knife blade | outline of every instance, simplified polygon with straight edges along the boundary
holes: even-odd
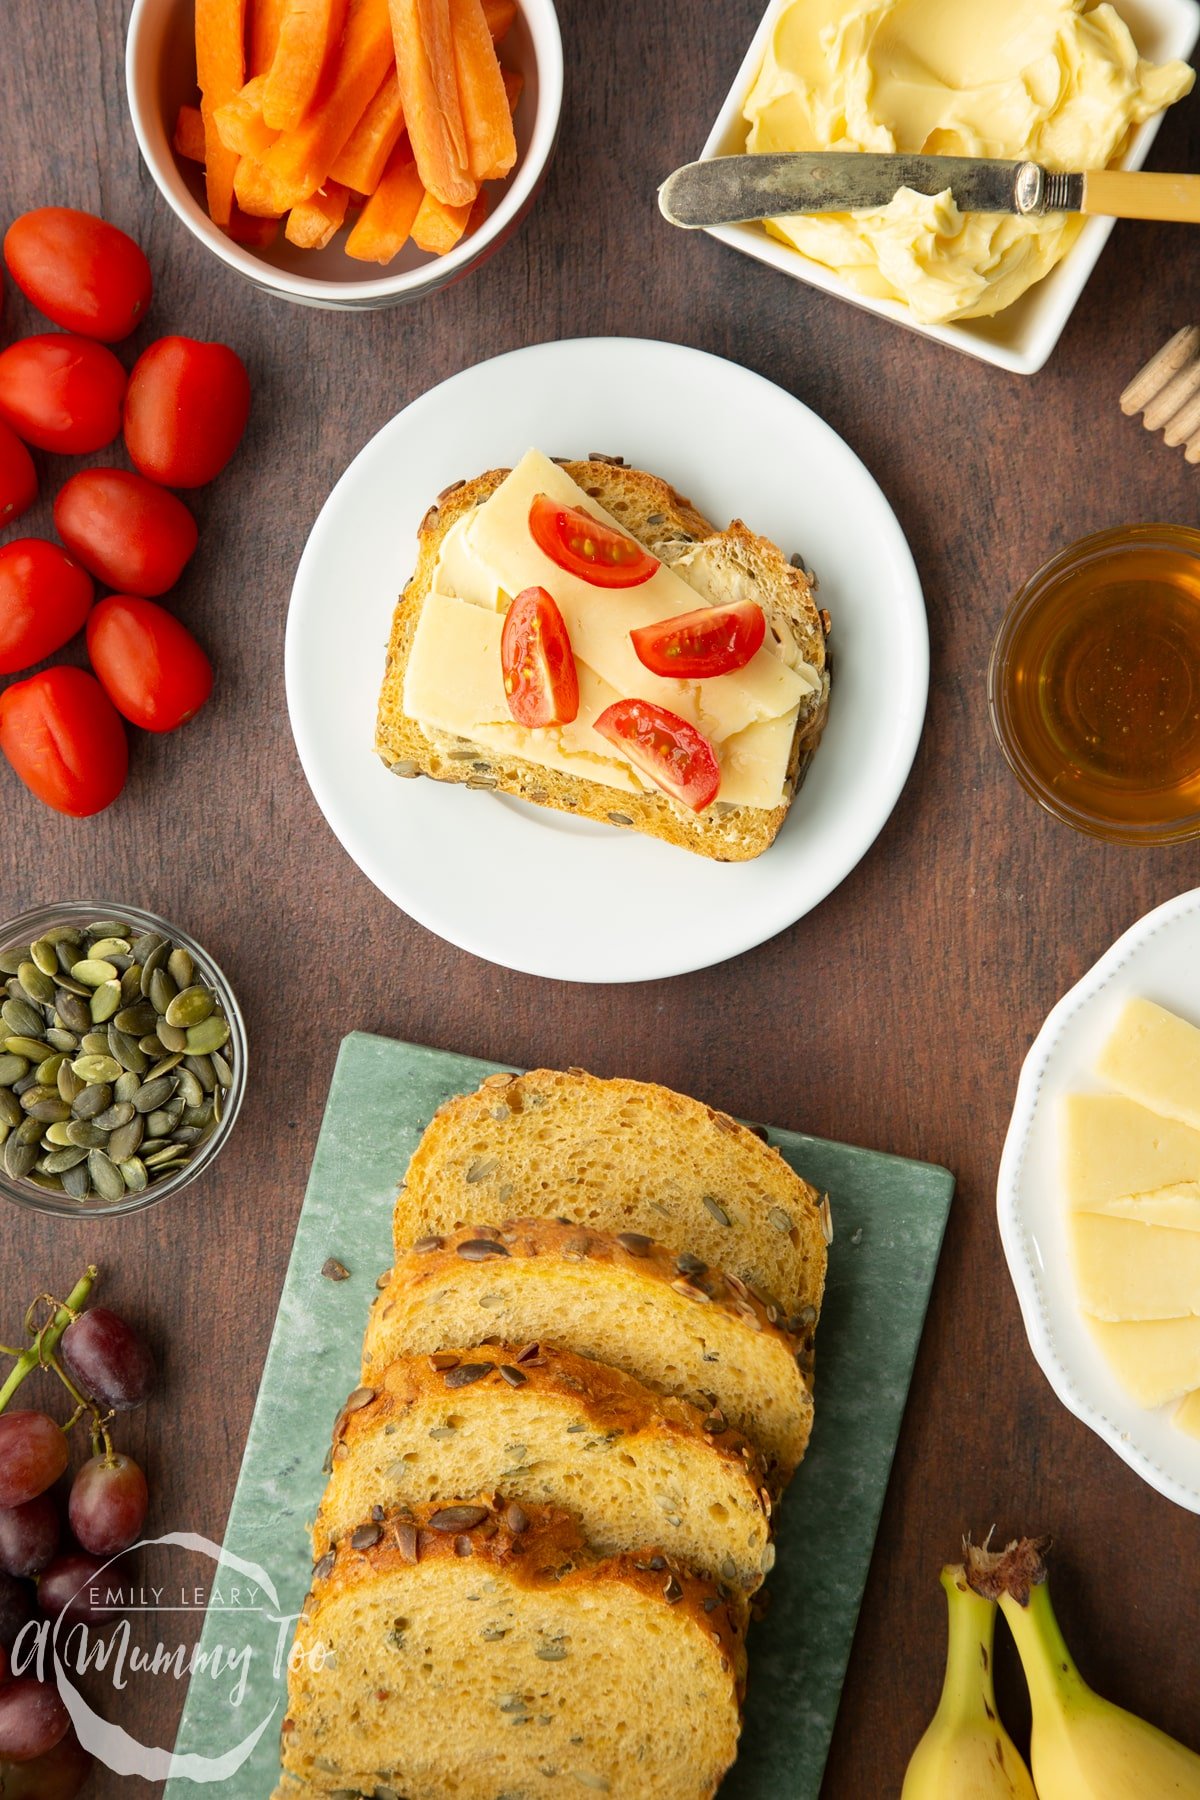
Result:
[[[1072,173],[1051,172],[1035,162],[842,151],[733,155],[692,162],[675,171],[659,188],[660,209],[669,222],[690,230],[803,213],[864,211],[885,207],[903,187],[931,197],[949,190],[961,211],[1033,216],[1061,212],[1200,223],[1200,176],[1107,170]]]

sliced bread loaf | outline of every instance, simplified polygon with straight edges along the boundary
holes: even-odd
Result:
[[[737,1622],[714,1589],[657,1553],[598,1558],[566,1515],[547,1509],[492,1511],[480,1504],[402,1514],[361,1527],[318,1563],[290,1659],[280,1795],[296,1800],[306,1793],[390,1796],[405,1800],[541,1800],[547,1793],[605,1793],[613,1800],[707,1800],[735,1757],[745,1654]]]
[[[475,1093],[454,1098],[439,1109],[414,1152],[395,1208],[394,1229],[398,1254],[423,1235],[511,1216],[558,1216],[599,1231],[637,1231],[739,1277],[788,1316],[804,1315],[796,1329],[811,1329],[822,1300],[827,1258],[827,1208],[777,1151],[727,1115],[656,1084],[539,1069],[524,1075],[489,1075]]]
[[[357,1389],[335,1425],[330,1478],[312,1534],[317,1558],[378,1508],[390,1514],[401,1504],[445,1503],[456,1498],[500,1494],[506,1500],[570,1510],[596,1552],[611,1554],[661,1542],[677,1558],[704,1575],[748,1592],[759,1586],[768,1541],[771,1500],[760,1460],[746,1439],[683,1401],[653,1394],[631,1376],[563,1350],[498,1346],[485,1358],[469,1349],[395,1361],[384,1369],[374,1389]]]
[[[698,1257],[678,1255],[636,1233],[600,1233],[542,1218],[427,1236],[397,1261],[388,1286],[373,1305],[364,1343],[363,1382],[376,1386],[388,1364],[399,1358],[432,1354],[446,1347],[545,1342],[622,1370],[651,1389],[712,1410],[752,1441],[775,1479],[785,1482],[803,1455],[811,1428],[812,1328],[795,1335],[776,1322],[737,1276],[706,1268]]]

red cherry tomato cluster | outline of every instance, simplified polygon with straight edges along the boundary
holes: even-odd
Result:
[[[65,550],[42,538],[17,538],[0,546],[0,676],[22,672],[57,652],[84,627],[94,675],[67,666],[43,670],[0,693],[0,750],[33,793],[56,810],[79,817],[95,814],[116,799],[124,784],[129,756],[121,717],[152,733],[172,731],[196,714],[212,690],[209,659],[186,627],[153,600],[175,585],[198,543],[197,523],[186,504],[168,489],[198,487],[214,479],[234,454],[245,430],[251,399],[247,371],[232,348],[176,336],[158,339],[141,354],[129,375],[108,345],[126,338],[144,320],[153,294],[150,265],[138,245],[117,227],[82,211],[46,206],[19,217],[4,236],[3,256],[15,285],[60,331],[28,336],[0,351],[0,529],[18,519],[38,498],[38,477],[30,449],[75,456],[103,450],[121,434],[133,468],[89,468],[69,477],[54,499],[54,523]],[[116,591],[93,608],[96,582]]]
[[[34,1341],[18,1360],[5,1386],[11,1394],[31,1370],[45,1366],[69,1381],[75,1420],[90,1428],[91,1453],[65,1485],[71,1459],[67,1427],[41,1410],[14,1407],[0,1411],[0,1794],[37,1796],[39,1800],[70,1800],[81,1788],[93,1761],[75,1739],[62,1698],[36,1659],[32,1623],[38,1618],[85,1623],[92,1632],[116,1621],[114,1612],[94,1607],[89,1591],[103,1575],[115,1584],[128,1579],[127,1565],[107,1566],[141,1538],[148,1505],[147,1479],[137,1462],[113,1448],[109,1429],[114,1415],[142,1405],[157,1381],[153,1356],[142,1335],[109,1308],[86,1305],[95,1269],[91,1269],[64,1307],[50,1302],[44,1323],[36,1323],[37,1301],[27,1324]]]

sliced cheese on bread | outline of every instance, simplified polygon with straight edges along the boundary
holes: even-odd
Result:
[[[736,1753],[744,1668],[741,1628],[714,1588],[655,1551],[604,1559],[585,1543],[572,1520],[549,1509],[427,1508],[362,1526],[318,1564],[290,1657],[280,1800],[299,1800],[305,1792],[403,1795],[408,1800],[498,1800],[500,1796],[607,1794],[611,1800],[709,1800]]]
[[[651,1391],[618,1370],[551,1347],[490,1346],[397,1361],[385,1368],[369,1398],[358,1392],[335,1426],[331,1477],[312,1533],[316,1559],[372,1513],[497,1493],[526,1507],[550,1505],[572,1512],[593,1550],[608,1555],[659,1543],[693,1569],[747,1592],[760,1584],[768,1554],[770,1502],[761,1461],[748,1442],[718,1418]]]
[[[399,1255],[423,1235],[514,1216],[556,1216],[600,1231],[640,1233],[742,1279],[778,1309],[797,1331],[811,1329],[821,1305],[827,1259],[825,1228],[828,1213],[816,1191],[749,1128],[691,1098],[650,1083],[600,1079],[581,1071],[536,1070],[523,1075],[490,1075],[475,1093],[457,1097],[439,1109],[412,1157],[394,1212],[394,1238]]]
[[[476,1226],[422,1240],[397,1261],[390,1282],[373,1305],[364,1343],[363,1383],[374,1387],[389,1363],[399,1358],[427,1355],[451,1345],[471,1348],[490,1343],[549,1343],[622,1370],[653,1390],[714,1411],[752,1442],[772,1474],[786,1481],[803,1455],[811,1430],[812,1331],[793,1336],[779,1327],[741,1281],[643,1239],[632,1240],[543,1219],[518,1221],[496,1228]]]
[[[1179,1231],[1128,1219],[1081,1211],[1074,1214],[1070,1222],[1073,1261],[1080,1305],[1098,1318],[1114,1321],[1160,1320],[1200,1313],[1200,1232]]]

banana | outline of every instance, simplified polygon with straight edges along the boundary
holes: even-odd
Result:
[[[998,1717],[993,1686],[992,1651],[996,1609],[994,1601],[982,1598],[970,1590],[961,1564],[943,1567],[940,1578],[948,1603],[949,1642],[944,1685],[936,1713],[913,1754],[906,1773],[901,1800],[1037,1800],[1031,1776]]]
[[[1032,1709],[1031,1764],[1039,1800],[1200,1800],[1200,1757],[1155,1727],[1097,1695],[1082,1679],[1069,1652],[1052,1609],[1040,1541],[1022,1540],[998,1554],[967,1546],[969,1580],[986,1596],[997,1596],[1018,1648],[1030,1693]]]

